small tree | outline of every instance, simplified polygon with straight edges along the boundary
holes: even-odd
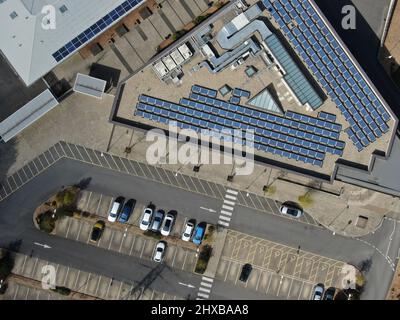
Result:
[[[298,200],[303,207],[310,207],[313,203],[313,199],[309,190],[308,192],[303,195],[298,197]]]

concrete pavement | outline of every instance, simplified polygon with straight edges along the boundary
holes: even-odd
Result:
[[[206,204],[212,208],[222,207],[222,199],[218,200],[202,195],[122,173],[70,160],[63,159],[50,167],[0,203],[1,246],[5,246],[10,242],[23,239],[22,252],[30,253],[32,249],[42,258],[57,262],[82,268],[101,274],[116,275],[126,281],[140,278],[150,267],[148,263],[101,249],[86,246],[72,241],[50,236],[33,229],[31,216],[34,208],[60,189],[61,185],[69,185],[90,178],[89,189],[94,191],[128,196],[133,195],[140,201],[145,203],[150,200],[157,202],[162,206],[173,207],[182,212],[190,212],[194,218],[215,223],[219,220],[217,214],[200,209]],[[400,244],[400,238],[395,233],[390,241],[387,240],[387,233],[393,231],[393,222],[386,219],[373,236],[357,239],[336,236],[318,226],[289,220],[277,215],[263,214],[256,210],[237,205],[231,223],[231,228],[296,248],[300,245],[303,250],[359,265],[366,260],[371,260],[372,264],[370,269],[366,274],[368,282],[364,296],[370,298],[384,299],[393,274],[385,253],[394,261]],[[182,288],[176,286],[178,282],[199,284],[201,278],[190,274],[172,272],[171,277],[166,278],[159,283],[160,289],[168,287],[181,294],[191,294]],[[48,244],[57,249],[49,251],[32,246],[35,241]],[[139,274],[133,275],[129,265],[135,264],[143,266]],[[165,283],[166,279],[175,281]]]

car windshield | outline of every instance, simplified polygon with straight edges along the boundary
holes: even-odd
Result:
[[[296,216],[297,214],[297,210],[292,208],[288,208],[287,213],[291,215]]]
[[[171,224],[171,220],[167,220],[165,224],[165,229],[168,229]]]
[[[149,222],[145,220],[143,220],[142,222],[143,226],[144,224],[145,226],[149,224]]]
[[[117,215],[118,214],[112,213],[109,215],[113,218],[115,218]]]
[[[157,247],[157,250],[158,252],[162,252],[163,250],[163,249],[159,247],[158,249]]]

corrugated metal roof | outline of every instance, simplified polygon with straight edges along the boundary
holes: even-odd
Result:
[[[88,95],[98,98],[102,98],[106,85],[107,82],[103,80],[86,75],[78,73],[76,79],[73,91]]]
[[[265,41],[265,42],[269,49],[278,61],[286,73],[284,77],[287,83],[295,94],[300,102],[304,105],[304,104],[308,103],[313,110],[319,108],[323,103],[323,101],[319,95],[297,65],[275,34],[271,34]]]
[[[0,123],[0,135],[1,139],[5,142],[9,141],[27,127],[36,121],[48,112],[58,105],[58,102],[48,89],[42,93],[13,114],[4,121]]]

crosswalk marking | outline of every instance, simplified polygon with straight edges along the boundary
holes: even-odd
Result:
[[[238,195],[238,191],[233,190],[229,189],[227,189],[227,193],[233,194],[234,195]]]
[[[221,214],[229,216],[233,215],[232,214],[232,212],[224,211],[226,210],[221,210]]]
[[[234,208],[230,206],[224,205],[221,207],[224,209],[233,211]]]
[[[227,216],[220,215],[219,219],[221,219],[229,222],[230,220],[231,222],[231,218],[229,217],[225,217]]]
[[[212,286],[212,284],[204,282],[201,282],[200,284],[201,286],[211,288]]]
[[[205,289],[207,288],[200,287],[199,290],[207,293],[210,293],[212,291],[209,289]]]
[[[227,200],[224,200],[224,203],[230,205],[230,206],[234,206],[235,204],[235,202]]]
[[[197,300],[199,300],[208,299],[210,294],[211,294],[211,291],[214,279],[204,276],[203,276],[199,287],[199,291],[197,295]]]
[[[209,295],[204,293],[199,292],[198,295],[200,297],[204,297],[202,298],[208,299],[209,297]]]
[[[229,223],[219,220],[218,223],[218,224],[222,225],[226,227],[229,227]]]
[[[237,197],[227,194],[226,196],[225,194],[225,198],[233,200],[235,200],[236,202],[237,198]]]
[[[202,279],[203,280],[213,283],[214,279],[212,278],[208,278],[210,277],[203,276]]]

